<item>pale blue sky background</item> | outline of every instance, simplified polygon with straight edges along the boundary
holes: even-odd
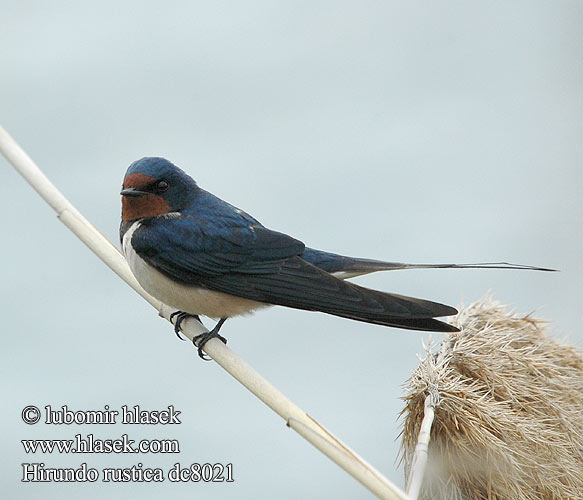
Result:
[[[357,256],[414,262],[510,261],[561,268],[561,273],[441,270],[386,273],[359,279],[360,284],[455,305],[481,298],[487,291],[516,310],[552,319],[552,333],[581,347],[583,173],[583,4],[577,1],[429,2],[68,2],[0,2],[0,121],[88,219],[116,244],[120,208],[119,191],[125,170],[132,161],[146,155],[164,155],[190,173],[202,186],[252,214],[269,227],[292,234],[312,246]],[[75,239],[13,170],[2,159],[3,243],[1,386],[3,397],[0,482],[5,498],[168,498],[226,499],[371,498],[369,492],[318,453],[212,363],[202,363],[189,345],[177,341],[170,326]],[[426,335],[352,322],[319,314],[276,308],[225,324],[229,345],[284,392],[401,486],[403,473],[396,465],[402,385],[414,368]],[[233,462],[235,479],[233,484],[20,484],[21,462],[42,461],[49,467],[75,467],[85,460],[92,467],[143,466],[169,468],[176,462]],[[138,404],[153,410],[173,404],[183,413],[180,427],[57,427],[22,424],[19,413],[26,404],[92,409]],[[58,439],[92,432],[98,437],[179,438],[181,455],[25,456],[19,441],[26,438]]]

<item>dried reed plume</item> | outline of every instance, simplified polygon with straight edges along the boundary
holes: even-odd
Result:
[[[424,410],[424,401],[429,394],[436,396],[435,419],[432,426],[427,468],[420,495],[420,499],[433,500],[574,500],[583,498],[583,356],[573,348],[548,338],[545,333],[545,320],[508,313],[501,304],[485,299],[468,306],[455,321],[462,332],[448,335],[439,353],[428,353],[407,383],[407,390],[402,448],[406,478],[409,474]]]

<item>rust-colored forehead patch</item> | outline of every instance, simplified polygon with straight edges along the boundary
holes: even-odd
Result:
[[[124,221],[128,221],[165,214],[170,212],[170,206],[163,198],[152,193],[140,196],[122,196],[122,217]],[[133,173],[125,177],[123,185],[123,189],[133,188],[139,190],[144,189],[155,181],[155,177],[139,173]]]
[[[138,189],[142,189],[151,184],[156,180],[155,177],[151,176],[141,173],[132,173],[125,177],[123,185],[123,189],[133,188]]]

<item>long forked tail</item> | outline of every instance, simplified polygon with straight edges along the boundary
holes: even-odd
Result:
[[[306,248],[302,256],[303,259],[315,266],[342,279],[350,278],[379,271],[383,271],[413,269],[445,269],[449,268],[462,269],[495,269],[518,270],[545,271],[553,272],[558,270],[550,268],[509,263],[510,262],[490,262],[457,264],[453,263],[437,264],[416,264],[397,262],[390,262],[372,259],[350,257],[314,249],[310,248]]]
[[[457,264],[452,263],[440,264],[416,264],[393,262],[388,262],[369,259],[348,258],[340,270],[330,271],[337,277],[344,279],[350,278],[379,271],[414,269],[445,269],[449,268],[462,269],[492,269],[523,270],[556,272],[556,269],[503,262],[477,263]]]
[[[396,263],[392,263],[377,261],[385,266],[384,269],[388,270],[391,269],[395,270],[402,269],[418,269],[441,268],[459,268],[488,269],[503,269],[526,270],[556,272],[556,269],[535,266],[516,264],[505,262],[481,263],[453,264],[418,264]],[[357,261],[366,261],[366,259],[354,259]]]

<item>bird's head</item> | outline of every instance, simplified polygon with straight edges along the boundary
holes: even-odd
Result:
[[[166,159],[158,157],[146,157],[132,163],[126,172],[121,193],[122,197],[122,221],[128,221],[165,214],[172,212],[180,212],[191,204],[198,190],[196,182],[184,172]]]

